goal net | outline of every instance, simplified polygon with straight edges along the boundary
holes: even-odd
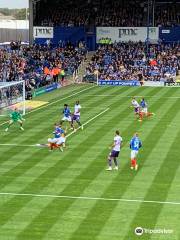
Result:
[[[9,114],[10,112],[16,108],[20,110],[24,116],[25,114],[25,82],[23,81],[19,81],[17,82],[0,82],[0,116],[5,116]]]

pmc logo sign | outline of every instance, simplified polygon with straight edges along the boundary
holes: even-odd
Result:
[[[141,236],[142,235],[144,231],[142,227],[136,227],[135,232],[136,235]]]
[[[119,38],[122,38],[124,36],[136,36],[137,34],[138,29],[134,28],[126,28],[128,29],[124,28],[120,28],[119,31]]]
[[[53,27],[34,27],[34,38],[53,38]]]

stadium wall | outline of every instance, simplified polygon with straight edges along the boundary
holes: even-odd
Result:
[[[105,38],[107,37],[112,39],[112,42],[117,41],[117,42],[121,41],[125,42],[130,41],[140,41],[145,42],[147,39],[147,27],[136,27],[138,28],[132,27],[100,27],[96,28],[96,30],[93,34],[89,34],[84,27],[40,27],[37,26],[33,29],[44,29],[44,36],[40,30],[38,35],[36,30],[36,36],[34,36],[34,42],[41,44],[46,44],[47,39],[51,39],[51,42],[56,46],[60,40],[65,42],[70,41],[76,45],[80,41],[85,41],[89,50],[96,50],[96,43],[98,43],[101,38]],[[150,42],[154,43],[158,43],[160,40],[164,42],[180,42],[180,27],[165,28],[161,27],[148,28],[150,32],[149,36]]]
[[[173,28],[169,27],[170,28],[166,27],[166,28],[161,27],[159,30],[159,37],[162,41],[167,42],[180,42],[180,27],[171,27]]]
[[[20,41],[18,40],[25,42],[29,40],[29,22],[25,20],[0,20],[0,42],[8,42],[12,40],[15,41]]]
[[[147,39],[148,34],[147,32],[149,29],[149,39],[154,42],[158,42],[159,36],[159,28],[157,27],[148,27],[150,28],[142,27],[97,27],[96,32],[96,40],[98,44],[102,38],[110,38],[113,43],[116,42],[123,41],[121,42],[126,42],[130,41],[135,42],[140,41],[145,42]]]
[[[74,44],[75,44],[79,41],[86,41],[86,32],[84,27],[54,27],[52,35],[52,28],[48,27],[44,27],[44,37],[41,30],[41,33],[39,30],[39,34],[35,30],[39,28],[40,30],[41,28],[42,27],[35,26],[34,29],[34,38],[36,43],[42,44],[46,43],[47,39],[51,39],[52,43],[56,45],[58,44],[60,40],[65,42],[70,41]],[[48,37],[48,33],[49,31],[49,35]],[[36,36],[35,33],[35,31],[36,32]]]

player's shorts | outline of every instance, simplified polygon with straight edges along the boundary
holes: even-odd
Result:
[[[119,155],[119,151],[112,150],[110,154],[110,157],[117,158]]]
[[[73,121],[75,121],[79,122],[80,120],[80,115],[73,115]]]
[[[71,122],[72,121],[71,116],[67,117],[64,116],[62,119],[62,121],[67,121]]]
[[[134,110],[135,114],[139,113],[140,109],[141,108],[138,107],[134,108]]]
[[[55,143],[59,145],[60,145],[66,142],[64,141],[67,140],[63,137],[58,138],[58,141]]]
[[[48,143],[57,143],[59,139],[60,138],[49,138],[48,141]]]
[[[148,113],[148,109],[146,108],[142,108],[141,112],[145,113],[146,115]]]
[[[18,122],[18,123],[22,123],[22,120],[18,119],[11,119],[9,122],[10,124]]]
[[[138,151],[136,150],[131,150],[131,159],[137,158],[136,157],[138,153]]]

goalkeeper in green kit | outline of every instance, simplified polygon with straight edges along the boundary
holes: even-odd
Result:
[[[7,132],[8,131],[10,126],[15,123],[17,122],[18,124],[19,122],[20,128],[23,132],[24,130],[23,126],[22,128],[23,122],[24,120],[25,122],[25,120],[20,113],[16,107],[14,110],[10,115],[10,119],[8,127],[4,130]]]

